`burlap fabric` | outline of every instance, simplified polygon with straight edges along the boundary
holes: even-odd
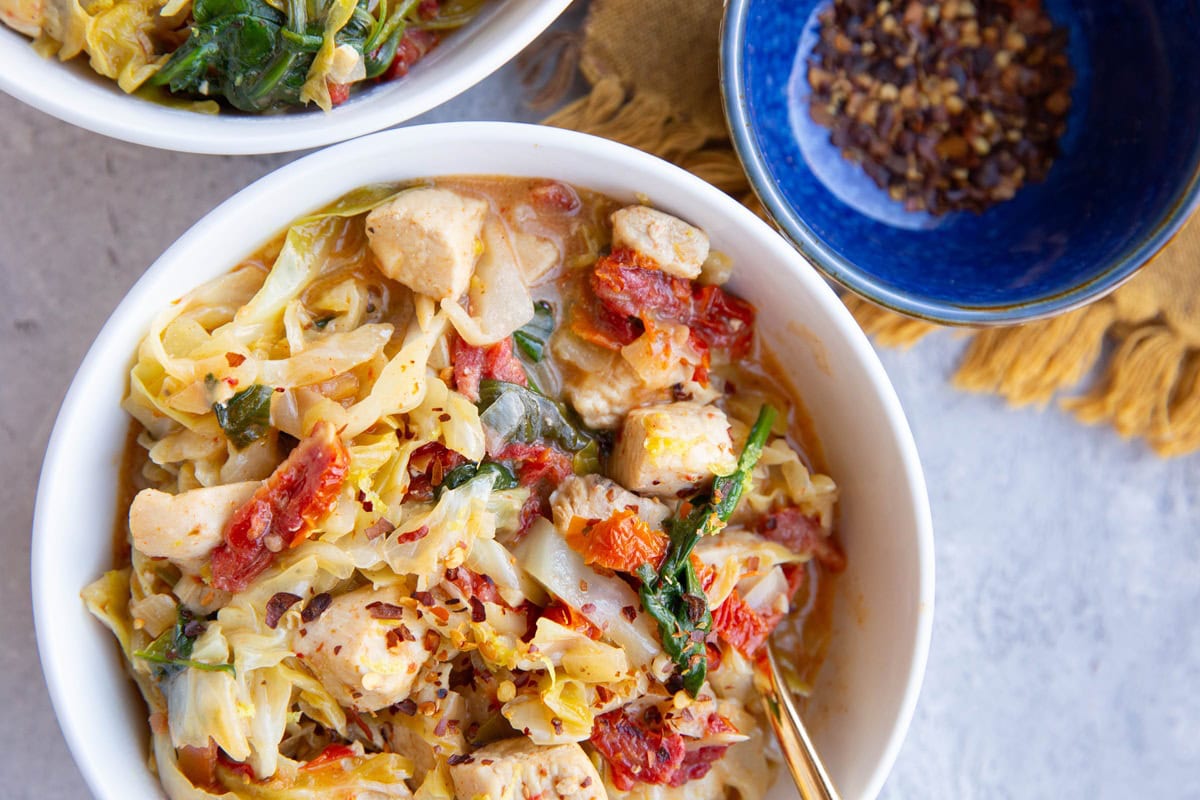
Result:
[[[1195,217],[1152,263],[1115,293],[1082,309],[1023,326],[973,331],[953,383],[964,390],[997,393],[1015,405],[1058,403],[1085,423],[1109,423],[1123,436],[1143,437],[1160,455],[1179,455],[1200,448],[1200,220]],[[586,23],[574,47],[559,47],[560,68],[571,69],[575,58],[591,89],[589,94],[554,113],[545,123],[612,138],[670,160],[760,210],[729,142],[719,94],[718,47],[723,2],[716,0],[593,0]],[[849,295],[845,301],[862,325],[882,346],[909,348],[938,327],[899,316]]]

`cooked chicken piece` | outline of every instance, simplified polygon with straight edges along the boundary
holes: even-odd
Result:
[[[613,226],[613,248],[626,247],[656,262],[663,271],[682,278],[693,279],[699,276],[709,252],[709,239],[703,231],[675,217],[645,206],[629,206],[613,213],[611,218]]]
[[[43,0],[0,0],[0,22],[17,31],[30,37],[37,37],[41,31],[43,15]]]
[[[578,743],[539,747],[523,736],[495,742],[473,752],[469,760],[448,767],[457,797],[472,800],[524,800],[535,797],[541,800],[606,800],[607,796],[598,772]]]
[[[422,667],[433,654],[426,649],[425,634],[431,629],[412,608],[399,604],[403,594],[397,586],[376,591],[368,587],[336,597],[317,619],[304,625],[294,636],[293,647],[321,682],[341,704],[359,711],[373,712],[407,698]]]
[[[445,189],[421,188],[403,192],[391,201],[371,211],[366,220],[368,240],[384,274],[418,292],[438,300],[459,298],[468,287],[473,270],[482,248],[480,236],[489,205],[483,200],[467,197]]]
[[[593,474],[582,477],[570,476],[555,490],[550,499],[554,523],[559,532],[566,533],[575,517],[593,520],[605,520],[617,512],[632,507],[644,521],[653,527],[660,527],[671,512],[669,508],[659,501],[649,498],[644,498],[630,492],[605,477]]]
[[[615,429],[628,411],[641,403],[666,401],[670,396],[668,389],[647,390],[632,367],[617,353],[612,353],[607,369],[590,371],[570,370],[564,375],[563,394],[565,398],[577,412],[588,427],[595,429]]]
[[[452,690],[438,705],[436,712],[430,715],[422,714],[411,715],[398,711],[387,716],[389,725],[384,728],[393,751],[412,759],[414,766],[414,778],[419,782],[436,767],[438,759],[467,752],[467,744],[464,732],[465,725],[448,725],[444,720],[460,721],[466,719],[469,713],[463,696]]]
[[[617,482],[637,493],[671,497],[697,489],[715,475],[731,473],[736,466],[728,421],[724,413],[715,407],[686,402],[633,409],[627,414],[610,461],[610,472]]]
[[[222,541],[225,528],[235,511],[249,500],[260,484],[257,480],[193,489],[173,495],[154,489],[144,489],[135,496],[129,511],[129,523],[134,547],[145,555],[181,561],[189,561],[206,557]]]

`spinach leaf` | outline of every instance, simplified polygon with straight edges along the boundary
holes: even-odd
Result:
[[[193,6],[194,21],[188,40],[177,49],[150,82],[155,85],[168,86],[172,92],[224,97],[232,106],[244,111],[257,112],[300,104],[301,91],[317,51],[324,40],[324,17],[332,10],[332,3],[319,4],[320,18],[308,20],[308,0],[287,0],[287,14],[277,10],[263,0],[196,0]],[[367,7],[367,0],[360,0],[353,17],[335,36],[336,44],[352,44],[360,53],[376,22]]]
[[[196,640],[204,631],[206,626],[204,622],[195,618],[189,610],[180,605],[177,610],[177,618],[175,624],[161,634],[145,649],[133,652],[134,656],[158,665],[155,672],[160,679],[177,673],[187,668],[199,669],[206,671],[227,671],[232,673],[236,670],[232,664],[213,664],[195,661],[190,658]]]
[[[513,340],[522,355],[534,363],[539,363],[543,358],[546,345],[554,329],[554,318],[552,305],[545,301],[540,301],[535,304],[534,318],[524,326],[513,333]]]
[[[493,485],[493,490],[497,491],[515,488],[519,485],[518,480],[510,468],[503,463],[486,460],[477,465],[470,463],[461,465],[449,471],[444,477],[442,482],[436,489],[436,496],[440,498],[441,494],[445,491],[455,489],[478,477],[490,475],[494,476]]]
[[[657,571],[649,564],[643,564],[636,573],[642,583],[639,594],[645,610],[657,621],[665,652],[675,664],[685,690],[694,697],[706,678],[707,654],[705,640],[712,627],[712,617],[703,588],[690,559],[691,552],[701,537],[718,533],[730,519],[743,493],[750,485],[752,470],[759,459],[776,417],[776,410],[764,404],[752,428],[735,470],[729,475],[716,477],[708,496],[694,499],[691,510],[685,517],[668,522],[669,540],[668,549]]]
[[[574,414],[563,405],[531,389],[516,384],[484,378],[480,384],[480,420],[490,431],[490,439],[502,445],[514,442],[533,444],[552,442],[571,454],[581,451],[594,439]]]
[[[270,400],[274,390],[269,386],[256,384],[235,394],[226,403],[214,403],[213,408],[219,425],[236,448],[241,449],[247,446],[267,433],[270,428]]]

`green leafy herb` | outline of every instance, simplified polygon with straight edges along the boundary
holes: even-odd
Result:
[[[332,2],[316,2],[317,16],[309,20],[307,0],[286,0],[286,14],[262,0],[194,0],[193,11],[194,22],[188,40],[181,45],[149,82],[155,85],[168,86],[172,92],[224,97],[232,106],[244,111],[257,112],[297,105],[316,52],[325,40],[324,19],[335,9]],[[349,44],[363,54],[364,44],[378,23],[367,9],[367,0],[360,0],[354,15],[335,35],[335,44]]]
[[[226,671],[232,673],[236,670],[232,664],[214,664],[196,661],[190,658],[196,639],[204,632],[206,625],[180,604],[177,611],[176,623],[157,637],[147,648],[133,652],[134,656],[158,665],[155,671],[159,678],[167,677],[188,668],[210,671]]]
[[[640,595],[644,608],[657,621],[665,652],[675,663],[684,688],[694,697],[707,675],[707,656],[705,640],[712,627],[712,618],[702,586],[690,559],[691,552],[701,537],[717,533],[724,528],[750,483],[752,470],[759,459],[776,417],[776,410],[764,404],[753,427],[733,473],[715,478],[709,495],[693,500],[692,509],[685,517],[668,522],[669,540],[668,549],[657,571],[649,564],[643,564],[636,573],[641,582]]]
[[[574,453],[581,451],[594,439],[573,413],[561,404],[531,389],[516,384],[484,378],[480,384],[480,419],[500,445],[515,442],[530,444],[551,442],[560,446],[567,452]]]
[[[328,324],[335,320],[336,316],[331,315],[314,320],[313,325],[320,330],[324,330]]]
[[[239,449],[243,448],[265,435],[270,429],[270,402],[274,389],[269,386],[256,384],[235,394],[226,403],[214,403],[213,408],[220,426],[234,446]]]
[[[520,353],[531,362],[536,364],[542,360],[547,343],[554,330],[554,317],[552,305],[545,301],[538,301],[534,307],[535,311],[533,319],[524,326],[513,333],[513,339]]]
[[[493,490],[499,491],[515,488],[520,484],[510,468],[503,463],[484,460],[478,465],[471,463],[461,465],[449,471],[444,477],[442,483],[436,488],[436,494],[439,498],[444,491],[455,489],[480,476],[493,476]]]

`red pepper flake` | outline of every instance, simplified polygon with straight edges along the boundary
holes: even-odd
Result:
[[[446,734],[448,725],[448,717],[443,716],[435,726],[433,732],[435,736],[440,737],[444,736]]]
[[[551,719],[551,724],[556,734],[561,735],[563,732],[563,723],[561,719],[555,717]]]
[[[621,610],[622,615],[629,621],[632,622],[636,619],[637,611],[633,606],[624,606]]]
[[[373,502],[368,500],[361,503],[363,510],[369,513],[373,511]]]
[[[447,760],[448,765],[455,766],[462,764],[466,764],[473,763],[473,757],[466,754],[452,754]]]
[[[588,602],[583,604],[580,608],[581,612],[588,615],[595,613],[596,607],[594,603]]]
[[[302,611],[301,616],[303,622],[310,623],[315,621],[328,609],[333,599],[329,593],[320,593],[312,598]]]
[[[341,654],[340,653],[342,649],[342,644],[341,646],[340,644],[335,646],[333,650],[334,654],[335,655]]]
[[[434,599],[431,593],[427,591],[417,591],[412,594],[413,599],[417,600],[421,605],[429,607],[434,605]]]
[[[231,368],[235,368],[241,366],[246,360],[245,356],[235,352],[227,352],[224,357]]]
[[[399,534],[394,541],[398,544],[405,544],[418,541],[426,537],[429,532],[428,526],[420,526],[419,528]]]
[[[482,602],[476,597],[469,598],[471,609],[471,617],[473,622],[478,623],[486,622],[486,610]]]
[[[302,598],[295,594],[284,592],[280,592],[273,595],[268,601],[266,605],[265,621],[267,626],[271,629],[275,629],[284,613],[293,605],[301,601]]]
[[[365,607],[371,617],[378,619],[401,619],[404,615],[404,609],[400,606],[380,601],[368,603]]]
[[[385,517],[381,517],[364,530],[364,534],[368,540],[372,540],[388,534],[395,530],[395,526]]]
[[[417,708],[415,701],[410,698],[406,698],[406,699],[392,705],[391,708],[394,712],[401,713],[409,716],[413,716],[416,714]]]

